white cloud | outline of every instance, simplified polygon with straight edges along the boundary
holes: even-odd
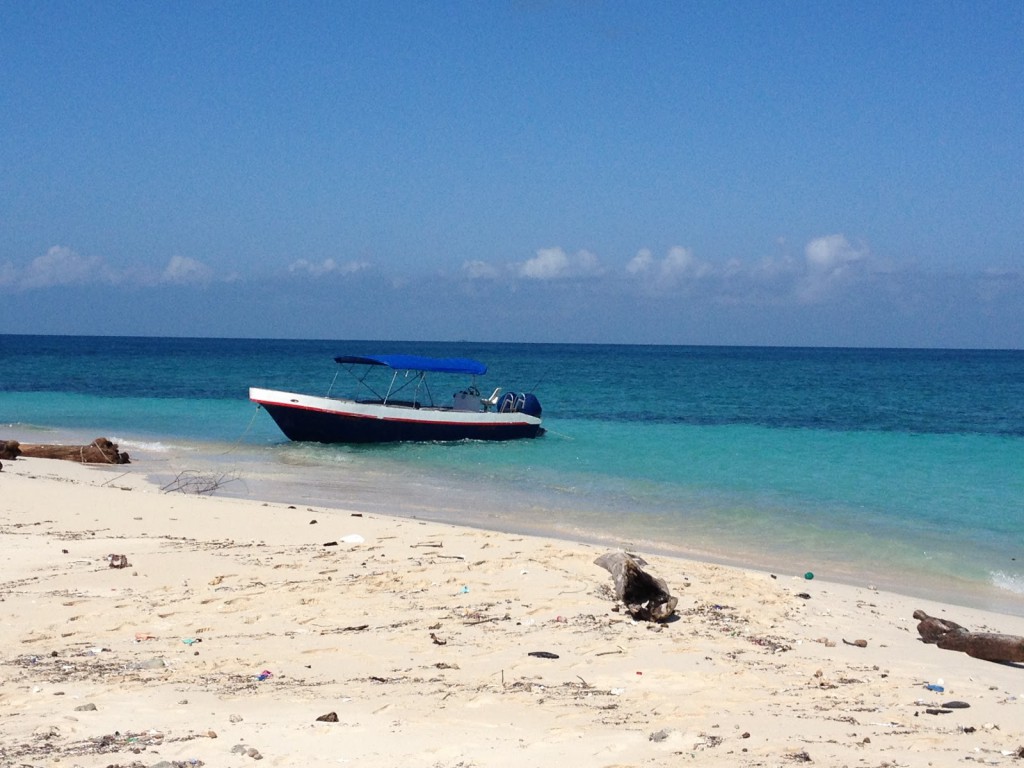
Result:
[[[808,266],[812,269],[820,271],[833,271],[851,263],[862,260],[866,255],[866,251],[855,249],[842,234],[835,234],[813,239],[805,246],[805,253]]]
[[[112,279],[112,275],[101,259],[94,257],[84,257],[65,246],[53,246],[45,254],[34,259],[24,270],[17,282],[21,287],[26,289],[89,283]]]
[[[553,280],[572,277],[582,277],[598,275],[602,272],[597,255],[583,249],[570,257],[562,248],[555,247],[538,250],[535,256],[518,266],[518,274],[523,277],[536,280]]]
[[[496,279],[500,274],[500,270],[493,265],[487,262],[479,260],[471,260],[463,263],[462,268],[463,273],[470,279]]]
[[[690,277],[698,278],[708,275],[713,271],[711,265],[696,258],[691,249],[677,246],[671,249],[661,265],[662,276],[667,279]]]
[[[520,274],[525,277],[541,280],[555,279],[567,276],[569,271],[569,258],[562,248],[548,248],[538,250],[535,257],[524,262],[520,269]]]
[[[173,255],[169,261],[161,276],[161,281],[166,283],[187,284],[209,283],[213,277],[213,271],[207,265],[193,258],[177,255]]]
[[[305,259],[299,259],[288,266],[289,272],[306,274],[317,277],[329,274],[350,275],[369,268],[369,263],[353,261],[338,264],[333,258],[328,258],[318,264]]]
[[[671,248],[665,257],[660,260],[656,259],[648,249],[642,249],[627,263],[625,268],[627,273],[642,278],[647,287],[661,290],[671,288],[686,280],[694,280],[711,276],[717,271],[710,263],[696,259],[691,249],[678,246]],[[736,264],[732,263],[730,268],[735,270]]]
[[[796,295],[801,301],[813,303],[823,300],[827,295],[852,281],[857,275],[858,265],[868,258],[867,248],[856,249],[842,234],[834,234],[810,240],[805,248],[805,273],[796,288]]]
[[[645,273],[652,269],[654,264],[654,260],[651,251],[647,249],[642,249],[626,264],[626,271],[631,274],[638,274]]]

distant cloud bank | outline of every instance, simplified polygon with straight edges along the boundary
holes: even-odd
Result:
[[[0,265],[0,287],[24,291],[72,286],[101,285],[151,286],[161,284],[205,285],[218,280],[227,281],[235,279],[237,275],[216,276],[212,269],[200,261],[193,258],[177,255],[172,256],[162,271],[153,273],[131,268],[118,269],[97,256],[83,256],[66,246],[52,246],[45,254],[32,259],[25,267],[20,269],[10,262]]]
[[[871,254],[865,245],[853,246],[842,233],[812,239],[805,245],[803,257],[768,257],[755,261],[734,259],[718,264],[698,258],[690,247],[673,246],[663,257],[643,248],[621,266],[606,266],[591,252],[583,250],[570,254],[560,247],[539,249],[533,257],[522,262],[499,264],[478,260],[466,261],[462,266],[462,277],[471,280],[520,279],[527,281],[556,283],[560,281],[606,278],[622,290],[633,290],[644,296],[689,295],[699,288],[706,297],[732,302],[744,299],[816,303],[870,275],[873,269]]]
[[[517,273],[522,277],[533,280],[554,280],[572,277],[585,277],[601,275],[602,271],[596,255],[584,250],[570,256],[562,248],[545,248],[537,251],[534,257],[516,266]]]
[[[115,282],[116,278],[99,257],[86,258],[64,246],[53,246],[44,254],[35,258],[20,272],[9,262],[0,273],[0,284],[6,284],[28,290],[42,288],[99,282]]]
[[[452,272],[422,270],[421,274],[390,274],[364,260],[300,258],[281,265],[276,273],[222,272],[196,257],[174,254],[157,270],[118,266],[99,256],[82,254],[58,244],[24,264],[0,263],[0,321],[11,327],[51,328],[50,332],[75,332],[60,325],[50,306],[55,301],[67,306],[123,306],[140,333],[180,335],[186,333],[318,337],[468,338],[478,326],[485,340],[495,333],[512,334],[511,340],[612,340],[624,343],[715,343],[1021,347],[1018,330],[1024,323],[1024,272],[992,269],[958,275],[896,264],[873,253],[868,245],[836,233],[810,239],[801,247],[758,258],[705,260],[687,246],[673,246],[659,254],[645,247],[617,260],[552,245],[520,260],[469,259]],[[198,325],[190,331],[182,329],[185,314]],[[44,289],[52,292],[44,303],[33,295]]]
[[[362,261],[351,261],[338,264],[333,258],[328,258],[318,263],[311,262],[305,259],[300,259],[291,263],[288,268],[289,273],[304,274],[316,277],[332,274],[343,275],[350,275],[370,268],[370,263]]]
[[[213,278],[213,270],[201,262],[192,258],[175,255],[170,260],[161,277],[161,282],[183,284],[208,284]]]
[[[908,267],[901,270],[875,257],[864,243],[853,244],[843,234],[831,234],[809,240],[800,255],[768,256],[755,260],[731,259],[720,264],[699,258],[690,247],[674,246],[661,256],[644,247],[618,265],[605,263],[595,254],[584,249],[571,253],[560,247],[541,248],[526,260],[501,263],[478,259],[465,261],[457,272],[446,277],[453,287],[461,283],[499,281],[504,285],[548,285],[553,291],[566,282],[599,284],[604,295],[610,292],[646,297],[699,296],[705,302],[810,305],[823,303],[868,285],[886,285],[891,292],[925,284],[920,271]],[[117,267],[98,256],[83,256],[65,245],[55,245],[23,266],[7,262],[0,265],[0,289],[22,291],[90,285],[149,287],[164,285],[203,287],[218,283],[265,280],[267,275],[219,273],[201,260],[183,255],[172,255],[161,271]],[[317,262],[302,257],[288,264],[285,271],[297,280],[344,279],[374,270],[369,261],[325,259]],[[981,301],[1021,289],[1022,273],[1004,270],[988,270],[966,277],[966,282],[977,286],[976,298]],[[421,279],[414,275],[392,275],[390,285],[398,287],[416,283]]]

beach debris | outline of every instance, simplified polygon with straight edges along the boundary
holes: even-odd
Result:
[[[108,556],[109,564],[109,568],[121,569],[131,566],[125,554],[111,554]]]
[[[245,755],[255,760],[261,760],[264,758],[257,749],[243,744],[237,744],[230,750],[234,754]]]
[[[946,702],[941,706],[946,709],[963,709],[971,707],[969,703],[962,701],[956,700],[954,701]]]
[[[442,646],[447,644],[447,640],[439,636],[435,633],[431,631],[430,638],[434,644]]]
[[[272,672],[268,670],[264,669],[263,671],[256,676],[256,680],[260,681],[264,681],[273,677],[274,676]]]
[[[919,621],[917,628],[923,642],[936,645],[942,649],[964,652],[971,657],[996,662],[1024,662],[1024,636],[993,633],[989,632],[973,632],[952,621],[930,616],[924,610],[916,610],[912,616]]]
[[[128,453],[118,451],[118,446],[105,437],[98,437],[88,445],[24,444],[12,440],[0,441],[0,458],[15,459],[19,456],[38,458],[59,459],[85,463],[108,464],[130,464]]]
[[[868,644],[866,640],[861,639],[857,639],[853,641],[849,641],[844,638],[843,643],[847,645],[863,648],[867,647]]]
[[[529,656],[538,658],[551,659],[558,659],[559,655],[551,652],[545,651],[535,651],[527,653]]]
[[[194,495],[208,495],[212,494],[228,483],[239,480],[237,475],[226,473],[209,473],[192,470],[186,470],[177,474],[173,480],[160,488],[163,493],[177,492]]]
[[[623,603],[632,617],[637,620],[658,621],[665,621],[674,615],[678,599],[670,594],[665,581],[646,572],[642,567],[648,565],[643,559],[624,551],[617,551],[600,555],[594,562],[611,573],[615,586],[616,598]]]
[[[813,580],[814,578],[814,573],[810,571],[809,571],[804,574],[804,579],[807,580]]]
[[[332,711],[316,718],[316,721],[321,722],[338,722],[338,715]]]

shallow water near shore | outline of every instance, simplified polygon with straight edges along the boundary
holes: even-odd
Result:
[[[135,457],[131,472],[145,471],[163,485],[187,470],[224,478],[217,492],[304,505],[402,515],[690,555],[769,570],[787,576],[805,574],[1024,615],[1024,353],[899,350],[827,350],[169,339],[97,339],[1,336],[0,356],[9,374],[0,388],[0,435],[28,442],[68,442],[106,435]],[[323,393],[333,376],[333,354],[397,351],[477,357],[491,365],[480,386],[534,390],[542,401],[548,435],[532,441],[354,447],[287,443],[266,414],[245,399],[250,384]],[[332,519],[330,537],[344,535],[344,517]]]

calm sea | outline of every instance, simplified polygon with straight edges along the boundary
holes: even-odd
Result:
[[[132,468],[165,483],[190,471],[223,480],[217,493],[421,517],[511,531],[534,532],[754,566],[790,577],[810,572],[826,578],[1024,615],[1024,351],[818,349],[69,337],[0,335],[0,437],[30,442],[77,442],[108,435],[134,456]],[[534,391],[543,403],[547,435],[532,441],[354,447],[287,443],[267,414],[246,399],[249,385],[325,394],[335,373],[334,355],[397,352],[478,358],[490,366],[479,387]],[[343,536],[346,517],[338,515],[335,533]]]

